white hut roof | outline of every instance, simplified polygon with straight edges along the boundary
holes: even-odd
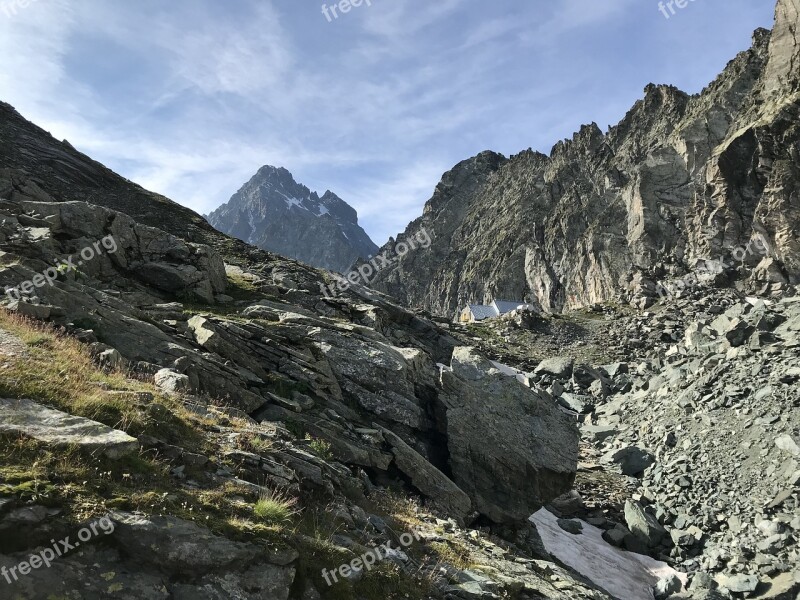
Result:
[[[481,305],[467,305],[471,313],[476,320],[482,320],[488,318],[493,318],[499,316],[497,309],[493,306]]]

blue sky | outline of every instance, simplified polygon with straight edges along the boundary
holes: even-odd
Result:
[[[654,0],[373,0],[328,21],[316,0],[0,0],[0,99],[11,103],[27,118],[134,181],[205,214],[226,200],[265,163],[285,167],[312,189],[334,191],[358,210],[361,224],[379,245],[401,230],[422,211],[442,173],[461,160],[488,148],[509,155],[530,147],[548,153],[557,140],[568,137],[584,123],[597,122],[603,130],[620,120],[648,83],[671,83],[690,93],[698,92],[739,52],[749,47],[753,29],[772,26],[774,0],[694,0],[667,20]]]

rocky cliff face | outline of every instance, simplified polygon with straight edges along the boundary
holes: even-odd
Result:
[[[313,266],[344,273],[360,258],[370,258],[378,248],[359,225],[356,211],[329,190],[321,197],[295,181],[287,169],[264,166],[231,199],[208,216],[209,222],[219,230],[260,248],[302,261]]]
[[[373,285],[407,304],[451,317],[460,304],[502,298],[535,301],[553,312],[611,299],[649,305],[659,281],[682,276],[713,259],[727,262],[720,279],[747,279],[752,286],[776,288],[800,280],[800,241],[796,224],[800,215],[800,97],[798,93],[798,0],[779,0],[774,31],[756,30],[752,47],[732,60],[721,75],[698,95],[691,96],[667,85],[651,85],[619,124],[604,133],[594,124],[585,126],[569,140],[559,142],[548,156],[528,150],[508,159],[488,151],[463,162],[445,174],[420,218],[410,224],[402,238],[425,228],[433,238],[432,248],[409,253],[378,275]],[[760,253],[751,250],[763,237],[768,248]]]

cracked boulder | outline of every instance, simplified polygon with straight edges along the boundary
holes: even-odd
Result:
[[[560,410],[552,399],[507,377],[468,347],[459,347],[453,352],[452,371],[442,373],[442,392],[439,397],[443,407],[451,479],[471,498],[474,509],[496,523],[516,524],[524,521],[540,508],[571,489],[577,470],[579,434],[574,421]]]

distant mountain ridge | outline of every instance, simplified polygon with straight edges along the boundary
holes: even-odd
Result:
[[[313,266],[339,272],[347,271],[359,258],[367,258],[375,254],[378,247],[358,224],[357,211],[331,191],[327,191],[321,196],[296,181],[288,169],[266,165],[259,170],[231,199],[207,216],[209,223],[220,231],[263,249],[299,260]]]
[[[433,239],[430,247],[409,252],[378,273],[370,285],[395,297],[400,303],[450,318],[467,304],[488,302],[497,297],[525,300],[555,313],[610,300],[646,307],[655,302],[660,286],[722,259],[730,266],[718,278],[718,283],[775,292],[800,283],[800,12],[800,0],[778,0],[774,30],[757,29],[751,48],[737,55],[713,82],[697,95],[689,95],[670,85],[650,85],[624,118],[604,134],[595,123],[584,126],[570,139],[556,143],[549,155],[528,150],[508,158],[489,150],[458,164],[443,176],[422,214],[397,238],[400,242],[424,228]],[[766,252],[742,251],[759,246],[759,239],[766,245]],[[390,245],[378,252],[392,252]]]

